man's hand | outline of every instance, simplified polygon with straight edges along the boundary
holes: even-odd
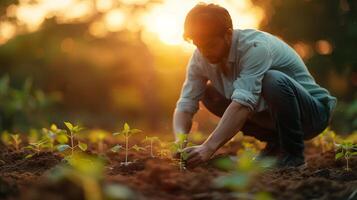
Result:
[[[209,160],[216,150],[208,148],[208,146],[204,144],[202,144],[200,145],[194,146],[185,148],[183,151],[184,151],[188,154],[186,162],[189,167],[194,167]]]

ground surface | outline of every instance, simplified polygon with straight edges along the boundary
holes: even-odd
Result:
[[[172,200],[197,199],[234,199],[228,190],[215,188],[211,183],[215,178],[226,173],[209,164],[183,172],[179,171],[177,166],[171,159],[150,158],[146,152],[131,152],[128,158],[136,160],[133,164],[127,167],[121,165],[123,154],[107,153],[108,161],[106,169],[104,182],[121,183],[130,187],[136,194],[135,199],[146,199],[161,200],[168,199]],[[350,164],[352,171],[344,171],[345,161],[335,161],[333,151],[322,154],[319,149],[308,144],[305,153],[308,166],[303,169],[287,169],[271,170],[256,178],[250,187],[250,192],[263,191],[270,192],[275,199],[303,200],[307,199],[336,200],[357,199],[357,194],[351,196],[357,188],[357,159],[353,159]],[[0,199],[72,199],[84,199],[83,191],[79,187],[67,182],[53,183],[47,181],[45,174],[55,166],[61,163],[62,157],[53,153],[45,152],[28,159],[24,159],[25,153],[12,151],[1,145],[0,166]],[[231,144],[223,149],[219,154],[232,154],[240,144]]]

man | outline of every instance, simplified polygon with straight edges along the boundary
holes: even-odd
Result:
[[[197,112],[199,100],[210,111],[221,118],[216,128],[203,144],[183,149],[188,153],[187,165],[195,166],[206,161],[223,145],[241,130],[244,134],[253,136],[268,143],[256,159],[268,156],[274,156],[278,158],[277,167],[296,167],[304,164],[304,141],[313,138],[325,129],[330,122],[337,100],[325,89],[319,86],[309,72],[299,55],[289,46],[281,40],[266,32],[250,29],[243,30],[233,29],[231,17],[226,9],[214,4],[199,3],[189,11],[186,17],[184,27],[184,39],[192,42],[197,47],[189,61],[186,77],[173,117],[173,127],[176,138],[178,133],[190,133],[193,115]]]

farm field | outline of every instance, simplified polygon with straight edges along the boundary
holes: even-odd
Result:
[[[248,167],[247,171],[232,171],[223,169],[216,163],[223,158],[244,157],[244,152],[252,150],[257,151],[265,145],[252,138],[240,136],[236,137],[226,145],[207,163],[192,169],[188,168],[180,170],[179,161],[172,159],[169,150],[170,143],[160,141],[155,137],[143,137],[143,132],[131,136],[128,145],[128,165],[125,164],[126,152],[124,148],[125,142],[120,135],[107,137],[102,130],[81,132],[79,139],[75,138],[75,145],[79,141],[88,141],[86,149],[76,149],[72,157],[70,148],[61,152],[57,150],[62,145],[55,140],[53,145],[57,145],[51,153],[47,145],[34,154],[32,149],[24,148],[25,140],[20,143],[20,148],[16,151],[10,139],[8,145],[1,145],[0,182],[0,199],[154,199],[245,199],[342,199],[357,199],[357,158],[353,155],[349,160],[349,170],[346,170],[346,159],[336,159],[336,152],[326,142],[322,143],[323,136],[318,138],[312,142],[307,143],[305,153],[308,166],[298,168],[268,169],[251,176],[243,189],[232,189],[232,187],[218,187],[217,181],[218,177],[234,177],[235,172],[248,174],[257,170],[252,167]],[[90,142],[90,138],[93,134],[102,135],[101,142]],[[238,177],[244,176],[236,176],[236,185],[241,184]],[[92,195],[93,191],[97,191],[97,195]],[[61,134],[56,134],[58,140]],[[89,133],[88,137],[82,136]],[[322,145],[325,147],[322,153]]]

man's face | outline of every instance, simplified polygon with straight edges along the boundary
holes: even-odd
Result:
[[[210,63],[215,64],[220,63],[222,60],[224,58],[227,46],[226,45],[223,38],[217,37],[212,37],[214,38],[210,38],[203,41],[193,41],[193,42],[196,46],[200,52]]]
[[[231,43],[232,31],[231,29],[224,33],[219,35],[215,34],[211,34],[209,29],[204,28],[196,31],[198,37],[194,38],[193,39],[193,44],[197,47],[200,52],[209,62],[213,64],[217,64],[223,61],[228,55]]]

